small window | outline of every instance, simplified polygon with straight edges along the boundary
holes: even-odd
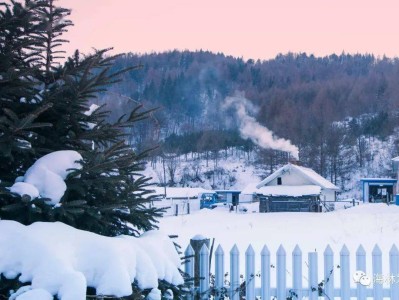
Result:
[[[279,177],[277,179],[277,185],[282,185],[282,179],[283,178]]]

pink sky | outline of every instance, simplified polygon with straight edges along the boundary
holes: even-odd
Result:
[[[116,53],[125,52],[136,52],[140,53],[178,49],[196,50],[201,49],[245,58],[266,59],[275,57],[277,53],[298,52],[305,52],[321,56],[333,53],[370,53],[392,57],[399,56],[399,2],[394,0],[240,0],[74,0],[59,0],[59,5],[72,9],[72,20],[76,25],[68,31],[67,38],[71,41],[69,51],[78,48],[83,52],[88,52],[92,47],[97,48],[114,47]]]

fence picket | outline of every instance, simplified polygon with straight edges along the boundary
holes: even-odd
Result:
[[[297,299],[302,299],[302,252],[299,247],[297,244],[293,251],[292,256],[293,263],[292,267],[293,271],[293,290],[292,290],[296,295]]]
[[[308,252],[309,270],[309,300],[317,300],[318,298],[318,265],[317,252],[310,252],[309,254]]]
[[[205,243],[201,248],[200,253],[200,269],[199,267],[200,273],[199,272],[200,280],[200,284],[199,288],[200,296],[201,299],[208,299],[209,285],[209,251]]]
[[[240,298],[239,291],[240,287],[239,274],[239,251],[236,245],[234,245],[230,252],[230,300],[239,300]]]
[[[350,300],[350,265],[349,260],[350,254],[348,248],[344,245],[340,253],[340,273],[341,279],[340,277],[341,287],[340,285],[341,293],[341,300]]]
[[[375,246],[372,252],[372,263],[373,269],[372,267],[373,274],[375,277],[373,281],[373,299],[376,300],[382,300],[383,298],[383,283],[382,262],[382,253],[378,245],[375,245]]]
[[[189,244],[185,251],[185,256],[188,257],[189,257],[185,262],[185,272],[188,276],[189,278],[193,278],[194,276],[194,251],[191,245]],[[188,284],[190,290],[193,291],[194,286],[194,282],[193,281],[189,281]],[[189,293],[186,298],[187,300],[191,300],[194,298],[193,297],[192,293]]]
[[[276,267],[277,275],[277,299],[285,299],[286,297],[286,254],[285,250],[281,244],[277,252],[277,263]]]
[[[360,271],[367,275],[366,264],[366,254],[365,250],[362,245],[360,245],[357,250],[356,255],[356,272]],[[358,300],[366,300],[366,286],[358,282],[357,285],[357,296]],[[360,280],[362,278],[358,277],[360,278],[355,278]]]
[[[246,270],[245,274],[246,290],[246,299],[255,299],[255,254],[254,250],[250,244],[245,254],[246,256]]]
[[[399,285],[396,278],[399,274],[399,253],[398,248],[394,245],[393,245],[390,251],[389,256],[390,254],[390,259],[389,264],[390,262],[390,276],[394,276],[390,279],[390,295],[391,299],[399,299]]]
[[[270,252],[266,245],[262,248],[261,255],[261,299],[270,299],[271,295],[270,286]]]
[[[324,252],[324,293],[328,298],[333,299],[334,295],[334,254],[329,244],[327,246]]]
[[[221,290],[224,286],[224,252],[221,246],[219,244],[215,252],[215,287],[217,291],[221,291]]]

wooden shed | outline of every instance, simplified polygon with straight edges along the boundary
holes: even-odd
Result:
[[[293,186],[288,188],[285,186],[273,186],[261,187],[258,192],[259,194],[259,212],[280,212],[284,211],[309,212],[317,212],[321,211],[320,202],[320,194],[321,190],[320,187],[313,185],[305,185],[303,186]]]

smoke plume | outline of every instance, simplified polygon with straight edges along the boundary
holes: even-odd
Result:
[[[299,158],[298,154],[299,154],[298,148],[294,145],[292,145],[290,141],[285,139],[276,137],[272,131],[258,123],[255,118],[249,115],[257,113],[257,108],[244,97],[240,95],[232,97],[227,97],[224,102],[222,107],[226,110],[233,108],[237,117],[237,120],[241,137],[245,139],[249,138],[257,145],[265,149],[271,149],[289,152],[295,159]]]

